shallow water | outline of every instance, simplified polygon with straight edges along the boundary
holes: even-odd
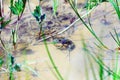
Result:
[[[21,23],[19,35],[20,35],[19,40],[20,38],[19,43],[17,48],[16,61],[17,62],[22,64],[22,70],[21,72],[17,72],[15,76],[16,78],[16,80],[57,80],[57,79],[54,73],[54,69],[51,64],[46,51],[45,47],[43,43],[38,41],[36,38],[39,30],[38,31],[38,26],[34,18],[30,15],[29,14],[28,10],[26,9],[25,15]],[[70,52],[70,61],[68,56],[69,52],[70,51],[64,50],[63,51],[58,49],[52,44],[48,44],[49,49],[52,56],[57,66],[65,80],[86,80],[86,73],[85,69],[86,65],[88,68],[88,72],[90,77],[89,80],[93,80],[93,79],[91,76],[93,75],[89,73],[92,73],[90,68],[89,63],[86,58],[86,53],[83,51],[82,46],[81,40],[84,38],[90,49],[92,53],[98,53],[96,46],[95,47],[94,42],[98,43],[97,42],[95,39],[83,24],[82,25],[80,21],[73,26],[75,27],[70,29],[64,33],[60,35],[69,39],[72,40],[75,45],[75,49],[74,50]],[[100,4],[91,14],[91,21],[93,28],[98,36],[100,36],[103,41],[111,50],[107,50],[102,53],[105,59],[106,64],[111,65],[113,65],[108,60],[112,58],[115,55],[111,53],[111,52],[115,50],[116,46],[114,41],[109,34],[109,32],[113,32],[113,30],[114,26],[117,30],[118,33],[119,31],[119,22],[116,14],[113,14],[113,7],[108,3],[106,3],[107,5],[107,9],[104,9],[105,3]],[[59,14],[58,16],[63,16],[64,14],[72,16],[77,18],[72,10],[68,4],[62,4],[63,0],[59,3],[61,4],[58,10]],[[52,22],[54,23],[50,25],[55,28],[52,29],[54,29],[58,31],[58,32],[64,29],[63,25],[70,25],[70,23],[69,19],[67,20],[62,21],[59,27],[59,23],[55,20],[49,15],[47,16],[48,20],[54,21]],[[38,3],[33,0],[32,0],[31,4],[32,10]],[[2,74],[0,80],[8,80],[6,75]],[[8,35],[4,32],[1,34],[5,35],[5,40],[7,40],[9,39],[9,35]],[[105,24],[103,20],[104,20],[104,15],[106,15],[106,21],[110,24]],[[97,72],[96,64],[97,65],[94,60],[93,62]],[[45,2],[44,6],[51,4],[46,2]],[[81,15],[82,15],[87,12],[83,11],[83,14],[81,11]],[[51,39],[50,39],[48,43],[51,43]],[[50,12],[44,11],[48,14]],[[7,13],[7,8],[6,10],[6,15]],[[86,22],[88,21],[85,18]],[[8,30],[10,29],[8,26]],[[6,5],[5,9],[7,7]],[[74,32],[73,30],[74,29],[75,29]],[[73,33],[71,33],[72,31],[73,31]],[[68,11],[63,11],[66,10]],[[58,18],[59,19],[62,17]],[[24,25],[22,24],[25,23]],[[82,0],[78,0],[80,1]],[[27,64],[27,68],[26,66]]]

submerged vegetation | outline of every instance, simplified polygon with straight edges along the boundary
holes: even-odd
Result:
[[[94,50],[91,51],[88,44],[83,37],[81,41],[80,41],[82,45],[82,51],[84,51],[85,62],[86,80],[120,80],[119,58],[120,44],[119,34],[118,33],[115,28],[113,29],[114,33],[114,34],[110,31],[109,33],[112,38],[116,44],[117,46],[116,48],[112,50],[109,45],[106,45],[98,35],[93,27],[91,23],[91,14],[94,9],[98,6],[103,3],[111,3],[117,16],[119,20],[120,18],[120,10],[119,5],[120,1],[118,0],[87,0],[84,4],[84,6],[82,6],[81,11],[86,9],[86,15],[85,13],[82,17],[79,11],[81,10],[78,8],[78,0],[64,0],[65,4],[69,4],[70,8],[73,10],[78,19],[76,19],[76,17],[70,18],[66,16],[61,19],[61,22],[58,18],[58,11],[60,0],[52,0],[51,5],[52,3],[52,7],[47,7],[46,10],[50,12],[51,10],[52,14],[53,15],[50,14],[48,15],[53,17],[53,19],[55,19],[57,26],[60,26],[59,30],[57,31],[54,26],[52,27],[49,26],[53,24],[52,20],[47,22],[47,13],[44,12],[42,4],[43,4],[44,0],[38,0],[39,4],[35,7],[33,11],[30,5],[31,0],[10,0],[9,12],[8,16],[4,14],[4,4],[5,4],[4,0],[0,0],[0,49],[0,75],[4,75],[3,73],[7,74],[8,80],[17,80],[15,76],[15,72],[21,72],[23,67],[24,68],[32,72],[37,75],[37,71],[34,70],[28,66],[27,65],[26,61],[23,63],[17,63],[16,59],[16,55],[18,54],[17,48],[21,40],[20,41],[21,38],[20,33],[25,34],[20,32],[20,27],[22,16],[24,16],[24,13],[27,7],[29,10],[31,15],[35,18],[35,23],[36,21],[39,29],[37,34],[35,31],[32,32],[35,33],[34,38],[36,42],[40,41],[44,43],[45,48],[51,64],[54,69],[53,71],[53,75],[55,75],[56,79],[61,80],[65,80],[64,76],[60,73],[63,71],[60,71],[56,64],[51,52],[50,51],[48,45],[50,38],[53,40],[49,43],[51,43],[57,47],[57,49],[63,50],[68,50],[69,52],[68,56],[69,55],[70,57],[70,52],[76,48],[74,43],[73,41],[68,39],[63,36],[65,32],[69,32],[68,33],[67,35],[71,35],[74,31],[73,27],[76,22],[82,22],[82,23],[85,27],[92,35],[97,42],[98,40],[98,43],[93,41],[94,45]],[[107,65],[104,60],[104,56],[106,51],[113,51],[114,56],[112,56],[116,59],[114,60],[109,61],[113,64],[112,67]],[[8,28],[11,31],[6,34],[10,37],[8,41],[4,40],[3,37],[2,32]],[[63,22],[66,20],[70,20],[70,25],[66,26],[65,24],[64,29],[61,24],[63,20]],[[90,75],[88,71],[87,66],[89,66],[91,70],[92,76],[90,79]],[[22,54],[22,52],[25,54],[25,48],[20,49]],[[86,17],[88,21],[85,21],[85,17]],[[37,35],[37,40],[36,38],[35,34],[36,35]],[[72,28],[72,31],[69,30]],[[63,34],[62,36],[61,38],[61,34]],[[30,80],[28,79],[26,78],[26,80]],[[22,28],[25,29],[25,27]]]

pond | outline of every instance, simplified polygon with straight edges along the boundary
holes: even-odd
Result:
[[[120,48],[119,50],[120,43],[119,38],[120,28],[119,16],[117,15],[113,5],[109,2],[100,2],[100,0],[69,0],[68,1],[64,0],[53,0],[54,2],[47,0],[23,0],[25,1],[19,0],[15,0],[12,7],[10,5],[10,0],[4,0],[4,12],[3,14],[0,6],[0,14],[1,12],[0,19],[1,28],[0,39],[0,80],[119,80],[119,58]],[[1,23],[8,21],[4,25]],[[74,3],[68,2],[73,1],[77,1]],[[18,5],[15,3],[22,2]],[[16,8],[15,4],[18,6]],[[3,6],[1,2],[1,6]],[[117,4],[117,2],[114,3]],[[24,6],[24,11],[23,9]]]

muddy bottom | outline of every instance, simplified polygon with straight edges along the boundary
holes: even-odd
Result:
[[[81,21],[76,22],[72,27],[59,35],[57,34],[68,28],[70,24],[71,24],[78,19],[78,18],[70,7],[71,6],[67,3],[63,4],[63,0],[61,0],[60,3],[61,4],[58,9],[57,13],[58,13],[56,18],[51,16],[52,15],[51,6],[47,6],[51,3],[49,2],[44,2],[43,8],[43,12],[47,14],[46,18],[45,23],[42,28],[47,31],[45,35],[46,39],[48,37],[47,41],[47,45],[50,52],[55,63],[57,68],[60,72],[65,80],[86,80],[86,73],[85,68],[87,65],[89,76],[93,76],[92,75],[91,73],[92,73],[90,68],[89,63],[86,59],[87,59],[86,54],[83,49],[82,40],[84,39],[87,44],[88,48],[94,54],[98,53],[99,51],[100,50],[96,47],[94,43],[99,44],[98,42],[87,29],[81,22]],[[54,67],[52,66],[47,52],[43,40],[42,42],[42,37],[38,39],[39,28],[38,24],[30,13],[30,12],[27,7],[24,13],[24,14],[19,23],[20,24],[18,30],[19,28],[18,34],[19,38],[17,46],[15,53],[15,62],[21,64],[21,71],[19,72],[14,72],[15,76],[15,80],[57,80],[58,78],[56,75]],[[106,64],[110,66],[114,64],[110,63],[113,58],[114,54],[113,53],[117,47],[117,46],[115,42],[109,33],[109,32],[113,32],[113,30],[115,27],[119,35],[120,31],[120,24],[117,15],[116,15],[114,10],[110,3],[101,3],[103,4],[98,5],[91,13],[91,17],[90,19],[92,27],[97,35],[99,36],[106,46],[107,45],[109,48],[109,50],[105,50],[101,53]],[[70,40],[75,47],[73,49],[69,51],[68,49],[62,50],[60,49],[54,45],[53,40],[53,35],[61,37],[65,37],[66,39]],[[11,27],[15,27],[12,25],[15,25],[14,21],[13,21],[10,26],[9,26],[2,32],[3,38],[6,42],[7,45],[11,45],[13,43],[10,41],[10,34],[7,33],[11,31]],[[0,74],[0,80],[8,80],[8,76],[5,71],[1,71],[2,74]],[[82,16],[87,12],[86,10],[82,10],[81,15]],[[35,2],[36,3],[31,4],[31,8],[33,9],[37,3]],[[83,2],[79,2],[79,10],[82,6],[80,3],[83,4]],[[95,63],[94,67],[96,68],[95,70],[97,73],[97,69],[95,61],[92,62]],[[85,17],[84,19],[87,24],[88,22],[86,18]],[[89,80],[94,80],[92,79],[94,78],[90,77]],[[17,17],[12,17],[13,20]],[[106,8],[105,9],[105,4],[106,4]],[[12,49],[14,48],[9,47]],[[61,47],[61,42],[60,45]]]

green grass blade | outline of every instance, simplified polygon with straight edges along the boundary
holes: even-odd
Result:
[[[108,49],[108,48],[99,38],[95,33],[93,30],[92,28],[91,30],[91,27],[87,25],[78,12],[74,5],[73,0],[68,0],[69,3],[72,8],[76,14],[85,26],[96,39],[104,48]]]
[[[99,74],[100,80],[104,80],[104,77],[103,79],[104,75],[104,65],[97,64],[99,65]],[[104,64],[101,58],[98,57],[98,58],[100,62],[100,63]]]
[[[110,31],[110,34],[114,40],[117,44],[119,46],[120,46],[118,42],[112,33]]]
[[[92,71],[92,73],[94,80],[97,80],[96,74],[94,68],[92,61],[90,60],[90,56],[88,56],[89,58],[88,57],[89,61],[90,61],[90,66]]]
[[[54,17],[56,14],[59,2],[59,0],[53,0],[53,13]]]
[[[97,58],[98,57],[91,53],[85,46],[87,45],[85,43],[84,41],[82,41],[83,49],[84,51],[86,51],[87,54],[92,57],[91,57],[99,66],[102,66],[101,71],[100,73],[102,73],[102,70],[106,71],[109,74],[113,76],[116,76],[116,78],[120,79],[120,75],[119,75],[112,70],[106,65],[103,62],[100,61],[100,59]],[[101,78],[101,79],[103,79]],[[102,76],[101,76],[102,77]]]
[[[85,68],[85,74],[86,80],[89,80],[89,76],[88,69],[87,65],[88,67],[86,59],[84,59],[85,65],[84,64]]]
[[[120,19],[120,10],[118,4],[118,2],[114,3],[116,2],[113,0],[109,0],[110,4],[111,3],[115,10],[117,14],[119,19]]]
[[[114,30],[116,37],[117,40],[119,45],[120,45],[120,40],[117,32],[115,28]]]
[[[24,11],[26,6],[27,0],[22,0],[23,2],[23,9],[21,13],[20,18],[22,17]]]
[[[115,73],[118,74],[118,60],[119,62],[118,57],[119,59],[118,51],[116,52],[115,65]],[[118,80],[117,76],[115,75],[113,75],[113,80]]]
[[[60,80],[64,80],[61,74],[60,73],[60,72],[57,68],[55,63],[52,57],[47,45],[44,33],[41,33],[44,35],[42,36],[44,40],[44,44],[49,57],[50,61],[56,72],[60,79]]]
[[[86,61],[86,59],[83,61],[85,61],[85,65],[86,67],[84,68],[86,68],[85,71],[86,69],[87,80],[89,80],[88,74],[89,76],[88,72],[87,74],[88,70],[86,64],[87,66],[87,62],[88,61],[89,61],[89,64],[92,72],[93,78],[94,80],[98,80],[97,79],[94,68],[92,61],[90,56],[85,54],[85,55],[87,58],[89,60]],[[87,48],[86,44],[84,43],[83,42],[84,45],[83,49],[84,48],[86,51]],[[87,51],[84,52],[86,53],[90,53]],[[86,41],[82,41],[84,42]]]

